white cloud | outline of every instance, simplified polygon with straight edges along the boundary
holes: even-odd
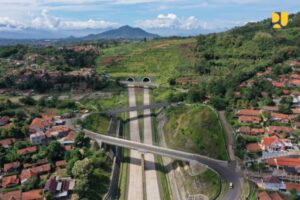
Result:
[[[96,29],[103,29],[115,27],[119,24],[113,22],[101,20],[95,20],[91,19],[87,20],[63,20],[55,16],[49,14],[49,13],[45,8],[40,15],[36,16],[32,16],[32,18],[28,20],[24,20],[23,22],[15,20],[11,18],[7,17],[0,17],[0,30],[19,30],[27,28],[31,28],[39,30],[73,30]]]
[[[174,29],[191,30],[195,29],[204,28],[205,27],[205,23],[193,16],[191,16],[187,18],[178,18],[177,15],[173,14],[174,13],[170,13],[168,14],[160,14],[156,17],[157,18],[144,20],[137,22],[138,26],[148,29]]]

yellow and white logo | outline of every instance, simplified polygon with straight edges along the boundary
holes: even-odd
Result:
[[[272,15],[272,24],[274,29],[280,29],[286,27],[288,24],[288,20],[289,16],[287,12],[273,12]]]

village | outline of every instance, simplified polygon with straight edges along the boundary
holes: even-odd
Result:
[[[268,103],[262,104],[259,103],[255,106],[243,109],[237,109],[234,114],[234,123],[235,131],[241,139],[236,142],[242,141],[243,145],[239,144],[243,149],[241,158],[246,168],[244,172],[247,179],[255,183],[257,187],[262,191],[258,193],[258,200],[283,199],[282,195],[292,191],[296,193],[300,194],[300,155],[299,146],[300,120],[300,94],[299,89],[300,83],[299,66],[300,62],[290,62],[288,66],[292,69],[287,73],[281,73],[278,77],[274,76],[274,71],[270,66],[263,72],[256,73],[256,80],[252,79],[248,80],[240,85],[241,90],[234,95],[240,98],[243,88],[251,88],[258,79],[271,83],[274,91]],[[261,95],[264,98],[269,98],[267,92],[263,91]]]

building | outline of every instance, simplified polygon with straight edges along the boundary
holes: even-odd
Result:
[[[21,192],[22,194],[21,190],[14,190],[16,191],[6,192],[0,193],[0,200],[20,200],[21,198]]]
[[[238,133],[246,135],[251,135],[255,136],[262,135],[265,133],[265,130],[261,128],[252,128],[245,126],[243,126],[238,129],[237,130]]]
[[[45,165],[38,166],[31,168],[33,172],[39,175],[42,174],[49,173],[51,171],[51,167],[50,164],[43,164]]]
[[[259,124],[261,122],[261,118],[260,117],[250,116],[239,116],[239,121],[240,123],[253,124]]]
[[[261,144],[264,150],[269,152],[278,151],[283,151],[293,149],[293,146],[291,142],[287,139],[280,139],[276,136],[272,136],[270,137],[266,137],[262,139]]]
[[[237,112],[236,113],[237,116],[257,116],[255,117],[260,116],[260,111],[258,110],[246,109],[242,109]]]
[[[41,200],[45,199],[43,197],[43,191],[40,189],[34,189],[36,190],[32,190],[25,192],[22,193],[22,200]]]
[[[296,167],[300,166],[300,158],[298,157],[299,158],[287,157],[279,157],[277,158],[267,159],[266,162],[269,166],[279,168],[283,168],[287,166],[290,167]]]
[[[262,145],[257,143],[250,143],[246,145],[246,148],[247,152],[252,153],[254,153],[261,152],[263,149]]]
[[[14,144],[15,140],[15,138],[10,138],[8,139],[0,140],[0,145],[5,148],[9,148]]]
[[[286,183],[286,187],[287,191],[289,191],[293,189],[295,189],[297,192],[299,197],[300,195],[300,184],[291,182],[286,182],[285,185]]]
[[[32,146],[32,147],[23,148],[18,150],[17,151],[18,154],[22,155],[35,153],[37,151],[37,147],[36,146]]]
[[[17,162],[8,163],[4,164],[4,170],[5,174],[7,172],[13,171],[19,168],[21,164],[20,163],[19,161],[15,161]]]
[[[3,177],[2,182],[2,187],[5,188],[13,187],[14,186],[19,185],[20,181],[18,177],[16,176],[18,175],[11,175],[13,176],[9,176]]]
[[[37,177],[37,173],[36,173],[31,169],[23,169],[20,176],[21,181],[21,185],[22,184],[26,182],[32,178]]]
[[[65,160],[60,160],[62,161],[56,161],[55,166],[56,164],[56,167],[62,168],[66,167],[67,163]]]
[[[47,142],[46,135],[44,132],[38,131],[40,132],[37,132],[33,134],[30,135],[30,140],[33,145],[41,145],[46,143]]]
[[[271,115],[270,121],[271,119],[271,121],[275,121],[283,123],[289,123],[289,119],[290,119],[289,115],[287,115],[285,114],[272,112]]]
[[[262,185],[263,189],[268,190],[276,191],[281,190],[285,190],[286,188],[286,186],[284,182],[278,178],[271,176],[269,177],[264,177],[263,179],[263,183]]]
[[[283,200],[283,199],[278,192],[267,193],[266,191],[261,191],[263,192],[259,192],[257,196],[257,199],[260,200]]]
[[[55,126],[53,127],[48,130],[47,130],[46,134],[48,138],[53,138],[51,137],[58,138],[62,138],[68,135],[68,134],[71,130],[68,127],[64,126]]]
[[[281,126],[270,126],[266,128],[268,132],[269,135],[275,135],[279,136],[283,134],[293,134],[294,132],[293,128],[289,127]]]
[[[61,179],[58,177],[54,178],[52,178],[46,182],[44,189],[45,192],[50,192],[53,196],[54,194],[54,198],[58,199],[67,197],[69,194],[69,192],[73,190],[75,185],[75,180],[68,178]]]

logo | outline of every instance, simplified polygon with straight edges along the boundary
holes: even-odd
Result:
[[[288,24],[288,17],[289,17],[287,12],[273,12],[272,15],[272,24],[274,29],[280,29],[286,27]]]

